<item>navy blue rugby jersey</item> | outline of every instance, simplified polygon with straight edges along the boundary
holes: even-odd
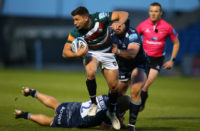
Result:
[[[121,37],[116,35],[114,31],[112,29],[111,32],[111,39],[112,43],[117,45],[119,50],[127,50],[129,44],[132,43],[138,44],[140,45],[140,49],[137,55],[134,59],[128,59],[118,56],[116,56],[119,67],[120,70],[125,71],[133,71],[131,70],[139,65],[146,65],[148,62],[148,58],[146,54],[143,49],[142,45],[142,41],[136,30],[130,27],[126,32],[125,35]]]

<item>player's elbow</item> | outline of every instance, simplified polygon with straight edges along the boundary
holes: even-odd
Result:
[[[63,51],[62,56],[64,58],[68,58],[68,56],[66,52],[67,51]]]

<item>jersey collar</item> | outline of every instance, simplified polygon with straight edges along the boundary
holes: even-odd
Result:
[[[151,25],[155,25],[154,24],[151,20],[150,18],[147,19],[148,23],[150,23]],[[156,25],[159,25],[162,19],[162,18],[156,22]]]

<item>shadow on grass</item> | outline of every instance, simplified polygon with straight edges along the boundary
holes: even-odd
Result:
[[[175,131],[175,128],[167,127],[139,127],[137,128],[136,126],[136,130],[139,131]]]
[[[200,121],[200,117],[155,117],[153,118],[148,118],[148,120],[198,120],[199,119]]]
[[[136,127],[136,130],[139,131],[175,131],[175,128],[165,127]],[[86,131],[92,130],[90,131],[99,130],[100,131],[102,129],[100,129],[96,127],[92,128],[77,128],[80,129],[81,131],[88,130]],[[120,129],[120,131],[127,131],[127,129]],[[107,129],[109,130],[102,130],[104,131],[113,131],[111,130]]]

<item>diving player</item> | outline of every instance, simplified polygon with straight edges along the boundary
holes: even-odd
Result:
[[[33,114],[28,112],[24,112],[20,110],[15,110],[15,118],[22,118],[30,120],[35,122],[41,125],[46,126],[56,127],[75,128],[73,127],[81,128],[92,127],[100,125],[103,122],[107,124],[111,124],[110,119],[106,116],[106,112],[108,109],[108,104],[109,100],[108,96],[104,95],[98,96],[96,99],[98,108],[97,113],[94,117],[88,117],[87,113],[91,105],[91,101],[83,102],[76,102],[60,103],[54,98],[45,94],[40,93],[37,91],[33,89],[26,87],[22,90],[24,96],[32,96],[32,97],[37,99],[46,106],[55,110],[55,117],[49,117],[45,115],[41,114]],[[130,100],[129,96],[118,97],[118,103],[117,107],[121,110],[117,110],[118,114],[119,115],[128,109]]]

